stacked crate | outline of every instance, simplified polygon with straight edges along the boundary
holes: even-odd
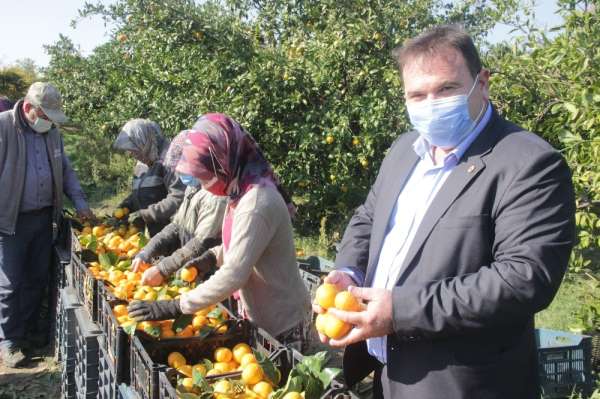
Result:
[[[64,288],[60,290],[58,303],[57,332],[56,336],[57,338],[56,345],[58,349],[57,356],[62,363],[61,378],[61,383],[62,397],[68,399],[76,397],[75,367],[76,365],[76,312],[81,309],[81,305],[78,299],[75,291],[71,288]]]
[[[97,324],[92,322],[87,312],[84,308],[80,308],[75,311],[77,320],[76,327],[76,352],[75,379],[77,390],[77,398],[80,399],[96,398],[98,394],[99,364],[99,344],[98,339],[102,332]]]

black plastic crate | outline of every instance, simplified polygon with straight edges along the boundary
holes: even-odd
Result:
[[[76,350],[75,379],[77,387],[77,394],[79,398],[96,397],[98,389],[99,367],[99,345],[98,338],[102,333],[99,327],[96,323],[92,322],[87,312],[81,308],[76,310],[76,316],[77,320],[76,329]]]
[[[113,307],[118,304],[127,304],[127,301],[121,300],[111,300],[101,294],[98,322],[105,336],[106,347],[108,359],[111,363],[113,369],[116,370],[116,379],[117,383],[129,383],[130,378],[129,374],[130,338],[120,325],[112,310]],[[103,283],[101,282],[99,288],[100,293],[104,292]]]
[[[87,264],[81,260],[82,259],[74,255],[72,265],[73,269],[74,287],[76,290],[79,298],[91,317],[92,321],[98,321],[98,310],[99,306],[98,299],[98,281],[89,270]]]
[[[159,373],[159,399],[178,399],[180,395],[178,394],[176,389],[178,374],[177,370],[170,368]],[[264,352],[259,348],[254,348],[268,357],[279,370],[283,373],[288,362],[288,351],[285,347],[280,347],[273,352]],[[210,376],[205,379],[210,382],[222,378],[221,376]],[[232,378],[239,378],[240,373],[232,374]],[[270,345],[275,348],[277,345]],[[284,385],[280,382],[280,386]],[[264,338],[269,339],[269,337],[265,337]]]
[[[75,346],[76,322],[75,310],[81,309],[81,305],[73,288],[64,288],[59,291],[58,307],[57,314],[57,325],[56,357],[61,361],[67,363],[75,360]]]
[[[126,384],[119,384],[118,389],[118,398],[121,399],[140,399],[139,395],[134,391],[132,387]]]
[[[98,399],[118,399],[118,389],[117,374],[109,355],[106,340],[104,336],[98,336],[99,344],[99,368],[98,391]]]
[[[303,350],[309,347],[310,343],[318,338],[316,330],[314,327],[314,323],[316,318],[316,313],[313,312],[311,307],[309,307],[304,318],[304,329],[303,329],[305,336],[303,337],[302,348]],[[315,297],[317,288],[323,283],[319,275],[300,268],[300,275],[309,293],[311,300]]]
[[[592,394],[593,384],[591,373],[591,337],[559,331],[544,329],[536,329],[536,342],[538,350],[538,362],[540,379],[544,398],[557,398],[568,397],[574,392],[581,392],[585,398]]]
[[[188,361],[195,361],[212,354],[213,349],[220,346],[232,347],[236,344],[242,342],[249,343],[252,347],[253,328],[248,321],[243,320],[229,319],[230,327],[226,334],[209,336],[204,338],[188,338],[157,340],[145,338],[143,334],[136,334],[131,340],[130,373],[131,386],[142,399],[153,399],[158,398],[158,382],[159,372],[164,371],[166,367],[168,354],[174,351],[182,353]]]

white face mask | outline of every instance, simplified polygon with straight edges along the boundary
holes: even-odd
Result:
[[[414,104],[407,104],[407,109],[411,123],[418,132],[423,137],[432,145],[443,148],[449,148],[456,147],[474,128],[485,107],[484,106],[475,120],[471,119],[469,111],[469,105],[468,101],[479,79],[479,73],[475,78],[475,82],[467,94],[463,94],[450,97],[424,101]]]
[[[30,125],[32,129],[39,133],[45,133],[49,131],[52,128],[53,124],[52,122],[42,118],[36,115],[36,119],[34,123],[29,122]]]

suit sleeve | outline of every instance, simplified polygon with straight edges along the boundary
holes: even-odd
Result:
[[[492,248],[493,263],[481,266],[478,272],[437,281],[407,284],[393,289],[393,329],[400,338],[432,338],[450,336],[525,320],[549,305],[557,291],[568,264],[569,257],[575,238],[574,215],[574,195],[570,172],[563,158],[556,151],[547,151],[524,162],[503,192],[492,214],[493,230],[495,234]]]

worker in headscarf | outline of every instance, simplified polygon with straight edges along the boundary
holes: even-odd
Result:
[[[197,179],[188,179],[182,178],[182,182],[187,186],[182,203],[174,217],[172,222],[150,240],[140,253],[134,258],[132,266],[134,271],[139,271],[141,263],[152,263],[152,259],[159,256],[163,256],[159,262],[145,271],[142,277],[142,284],[146,285],[155,286],[162,284],[165,279],[177,271],[187,262],[201,255],[207,250],[221,243],[221,231],[224,213],[227,203],[227,197],[213,195],[201,187]],[[182,154],[182,149],[188,134],[190,130],[184,130],[172,140],[163,163],[166,167],[174,170]],[[201,275],[206,271],[198,271]]]
[[[306,317],[310,312],[309,295],[303,282],[296,262],[291,217],[295,209],[291,201],[256,142],[236,121],[224,114],[205,114],[194,126],[183,149],[183,157],[175,168],[183,179],[197,179],[204,189],[215,195],[228,198],[228,203],[224,218],[222,232],[222,245],[211,248],[200,257],[189,262],[198,269],[207,270],[216,266],[217,270],[210,278],[178,299],[166,301],[133,301],[129,306],[129,315],[136,320],[160,320],[174,318],[183,313],[190,314],[227,298],[239,289],[242,314],[285,344],[299,347],[306,336],[304,328]]]
[[[134,170],[134,174],[131,194],[118,206],[127,208],[132,212],[137,212],[131,221],[138,229],[147,226],[150,236],[154,236],[167,225],[183,201],[185,186],[177,177],[173,170],[164,166],[163,160],[169,147],[169,141],[164,137],[160,128],[157,123],[146,119],[132,119],[123,126],[113,146],[117,150],[124,151],[132,155],[138,162]]]

